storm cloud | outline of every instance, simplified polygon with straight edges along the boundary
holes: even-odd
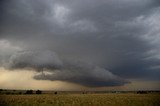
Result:
[[[143,0],[143,2],[138,0],[100,0],[102,1],[96,0],[44,0],[2,0],[0,3],[0,48],[1,48],[0,55],[0,59],[1,67],[5,67],[11,69],[31,68],[38,72],[42,71],[51,73],[46,75],[42,74],[34,76],[35,79],[52,80],[58,80],[76,83],[88,86],[118,86],[128,83],[127,79],[134,79],[159,80],[160,72],[160,42],[160,2],[157,0]]]
[[[111,73],[110,71],[100,67],[96,66],[94,66],[91,64],[84,63],[78,62],[70,63],[72,62],[66,62],[68,63],[64,64],[63,68],[60,70],[49,71],[49,73],[45,74],[41,74],[34,76],[35,79],[52,80],[52,81],[56,80],[60,80],[62,81],[75,83],[80,84],[85,86],[94,87],[114,86],[119,86],[123,85],[127,83],[129,83],[130,82],[117,76]],[[47,70],[46,71],[47,73]]]

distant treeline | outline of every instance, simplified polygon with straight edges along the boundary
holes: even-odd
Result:
[[[34,94],[33,90],[27,90],[25,94]],[[38,90],[34,93],[37,94],[42,94],[42,91]]]
[[[43,91],[39,90],[34,91],[36,90],[10,90],[4,89],[0,89],[0,94],[4,94],[8,95],[15,94],[42,94],[43,92]],[[55,94],[55,95],[59,93],[56,91],[52,91],[51,93],[51,91],[48,93],[46,94]],[[46,93],[46,92],[45,90],[44,93]]]
[[[54,95],[61,94],[95,94],[99,93],[97,94],[108,93],[128,93],[141,94],[156,93],[160,93],[160,91],[151,91],[153,90],[147,91],[142,91],[144,90],[138,91],[57,91],[59,92],[55,91],[48,91],[34,90],[14,90],[0,89],[0,94],[5,94],[9,95],[16,94],[56,94]]]

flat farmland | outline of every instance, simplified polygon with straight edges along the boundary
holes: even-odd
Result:
[[[58,95],[52,94],[43,94],[35,95],[37,94],[28,95],[24,94],[18,95],[10,95],[12,94],[6,95],[0,95],[0,106],[160,106],[160,94],[143,94],[125,93],[105,93],[103,94],[56,94]]]

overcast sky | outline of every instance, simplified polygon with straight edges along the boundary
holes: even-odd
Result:
[[[131,83],[133,79],[138,80],[157,82],[160,82],[160,7],[160,0],[1,0],[0,3],[0,67],[11,72],[18,70],[26,70],[38,73],[32,76],[33,80],[59,81],[71,83],[88,87],[105,87],[124,86]],[[26,76],[24,73],[21,77]],[[14,77],[14,73],[11,77]]]

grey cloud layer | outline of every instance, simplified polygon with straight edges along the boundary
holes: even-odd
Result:
[[[9,60],[9,65],[8,67],[12,69],[21,68],[19,69],[24,68],[30,67],[28,68],[33,68],[37,71],[42,71],[44,67],[45,68],[53,70],[54,69],[59,69],[63,64],[62,62],[54,52],[48,51],[24,51],[11,55],[11,56]]]
[[[6,52],[0,52],[0,58],[3,58],[3,63],[12,56],[12,63],[18,59],[18,63],[12,65],[17,68],[20,66],[26,67],[27,65],[30,67],[41,67],[48,68],[52,65],[55,66],[51,69],[58,70],[57,65],[62,68],[63,71],[53,71],[57,74],[42,76],[44,75],[35,76],[36,79],[63,80],[80,84],[93,86],[110,85],[122,85],[127,81],[122,81],[122,79],[139,78],[144,78],[148,79],[159,80],[160,73],[159,69],[160,63],[160,31],[160,22],[159,24],[160,16],[160,2],[157,0],[143,0],[143,2],[138,0],[91,0],[43,0],[18,0],[12,1],[10,0],[6,1],[2,0],[0,6],[1,15],[0,20],[0,36],[2,44],[4,45],[4,39],[16,46]],[[79,64],[73,64],[76,61],[80,61],[84,63],[90,63],[100,68],[98,71],[96,68],[86,69],[78,70],[77,65]],[[107,78],[109,74],[107,69],[109,69],[109,73],[113,74],[113,76],[118,76],[122,78],[118,84],[117,78],[113,79]],[[94,76],[97,75],[102,76],[104,72],[107,77],[100,79]],[[31,58],[35,62],[30,62],[27,57]],[[94,75],[92,75],[92,70],[97,70]],[[88,73],[88,77],[84,76],[87,71]],[[53,54],[53,58],[48,57]],[[93,80],[94,84],[90,84]],[[16,54],[16,59],[13,55]],[[69,69],[72,66],[73,70]],[[99,83],[104,81],[104,84]],[[66,65],[68,63],[73,65]],[[63,77],[65,79],[58,79]],[[22,52],[16,52],[18,51],[24,51]],[[41,59],[38,57],[44,57]],[[67,74],[72,76],[66,76]],[[72,71],[77,70],[79,71]]]

